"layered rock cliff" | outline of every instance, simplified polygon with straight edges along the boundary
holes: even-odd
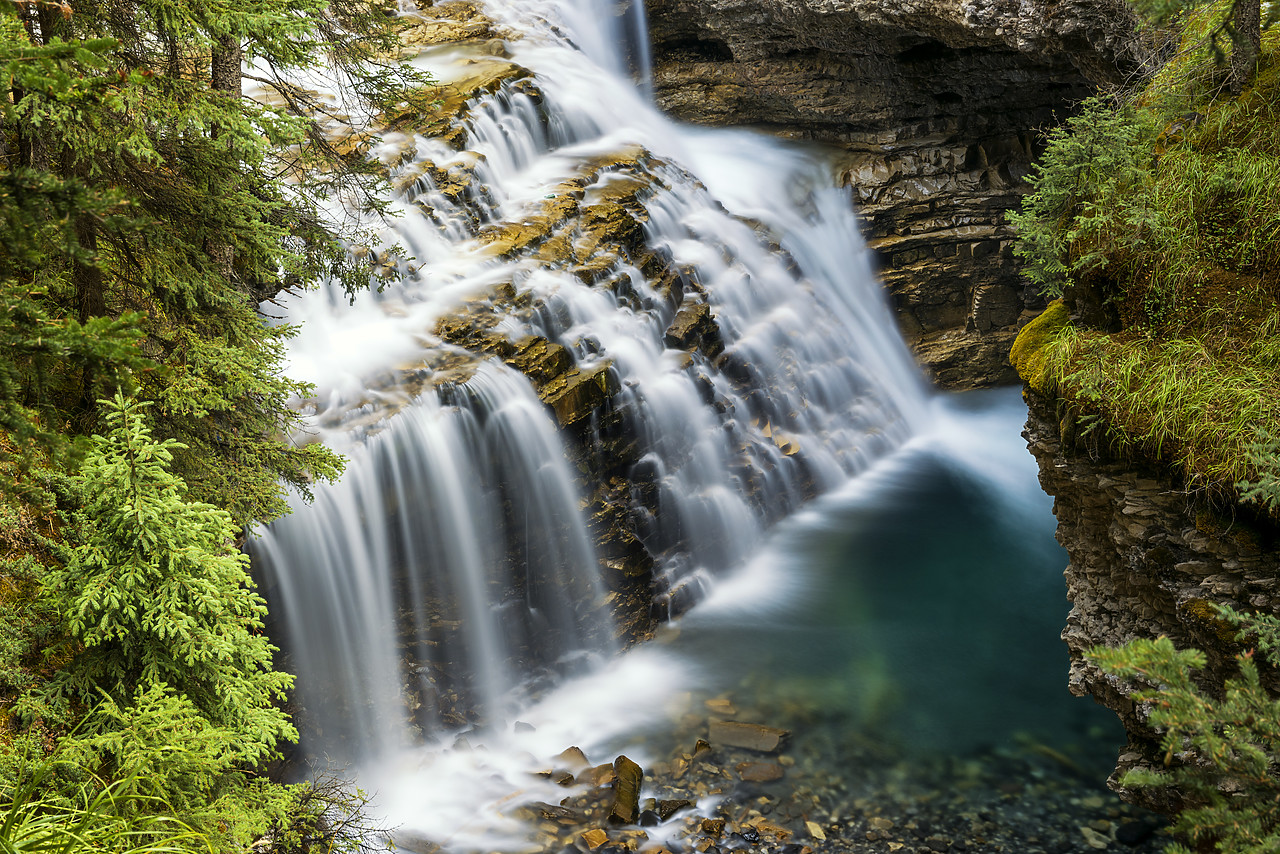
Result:
[[[1280,554],[1276,550],[1278,533],[1270,524],[1234,515],[1201,493],[1187,491],[1166,469],[1145,465],[1128,455],[1116,456],[1083,435],[1072,417],[1057,410],[1053,402],[1028,389],[1029,418],[1024,435],[1039,464],[1041,485],[1053,498],[1059,539],[1071,559],[1064,573],[1072,606],[1063,635],[1070,652],[1069,689],[1078,696],[1091,695],[1100,703],[1116,712],[1128,732],[1129,742],[1120,755],[1113,787],[1123,772],[1138,765],[1163,766],[1159,738],[1146,722],[1146,708],[1130,699],[1137,686],[1104,674],[1084,655],[1093,646],[1118,646],[1136,638],[1169,637],[1177,647],[1204,649],[1209,662],[1200,679],[1208,690],[1235,673],[1234,656],[1241,651],[1231,628],[1215,616],[1213,602],[1245,610],[1274,611],[1280,599]],[[1164,812],[1177,808],[1176,792],[1120,789],[1123,796]]]
[[[683,120],[710,125],[752,125],[779,135],[831,146],[840,181],[853,188],[868,240],[877,254],[904,332],[922,363],[944,387],[982,386],[1015,380],[1005,358],[1017,328],[1043,304],[1019,279],[1004,211],[1017,206],[1041,129],[1067,113],[1096,86],[1120,79],[1132,65],[1132,18],[1121,0],[1035,0],[1031,2],[932,0],[646,0],[653,46],[656,98],[667,111]]]

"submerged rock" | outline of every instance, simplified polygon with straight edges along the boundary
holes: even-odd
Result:
[[[767,753],[774,753],[781,749],[783,741],[790,734],[785,730],[758,724],[733,721],[711,720],[709,731],[709,739],[712,743]]]

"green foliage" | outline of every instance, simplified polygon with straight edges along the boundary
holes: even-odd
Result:
[[[34,447],[62,455],[68,448],[61,436],[99,430],[95,401],[119,387],[152,403],[157,431],[182,443],[173,463],[198,498],[220,505],[243,523],[285,513],[284,489],[337,475],[341,461],[318,445],[296,446],[282,439],[299,424],[289,402],[310,388],[280,376],[281,343],[293,330],[264,324],[255,305],[283,289],[334,276],[352,289],[368,286],[368,262],[353,262],[342,246],[359,235],[330,220],[330,195],[377,212],[384,208],[381,167],[365,154],[365,139],[340,122],[341,115],[411,110],[431,98],[427,77],[394,63],[397,24],[384,8],[357,0],[272,0],[247,6],[137,0],[122,4],[78,3],[72,15],[50,3],[0,3],[0,65],[11,82],[11,96],[0,103],[0,333],[0,427],[12,435],[14,461]],[[321,59],[332,62],[333,98],[290,83],[289,78]],[[242,62],[249,60],[270,96],[256,100],[240,97]]]
[[[1239,481],[1236,485],[1240,492],[1243,500],[1257,503],[1273,514],[1280,515],[1280,436],[1269,430],[1255,427],[1255,441],[1246,447],[1247,458],[1256,474],[1254,480]]]
[[[279,740],[297,737],[285,714],[273,705],[291,684],[293,678],[271,670],[272,647],[261,633],[265,602],[252,590],[247,557],[234,546],[238,529],[230,515],[212,506],[185,500],[185,484],[168,469],[178,442],[153,440],[137,405],[119,395],[106,405],[111,431],[94,439],[79,480],[84,495],[83,538],[63,567],[50,572],[45,584],[67,618],[68,634],[84,645],[83,651],[52,681],[52,690],[87,704],[106,696],[98,714],[127,729],[135,729],[121,708],[149,708],[180,721],[212,754],[250,765],[269,756]],[[196,735],[190,716],[201,717],[211,728]],[[137,732],[131,738],[151,737]]]
[[[1266,34],[1256,77],[1238,97],[1224,97],[1205,38],[1220,10],[1210,8],[1184,17],[1184,48],[1142,90],[1108,101],[1092,100],[1077,118],[1052,135],[1022,212],[1011,217],[1018,230],[1017,253],[1027,260],[1026,274],[1048,294],[1062,294],[1073,320],[1037,349],[1051,373],[1041,383],[1105,429],[1101,433],[1117,447],[1169,463],[1192,484],[1226,496],[1236,491],[1280,516],[1280,505],[1264,501],[1267,473],[1277,467],[1258,437],[1258,429],[1280,421],[1280,209],[1280,32]]]
[[[1152,227],[1150,210],[1144,200],[1151,183],[1150,146],[1157,133],[1149,117],[1130,107],[1117,108],[1101,98],[1092,98],[1083,103],[1081,112],[1050,132],[1047,151],[1028,179],[1035,191],[1025,198],[1021,212],[1010,212],[1009,220],[1019,234],[1014,253],[1025,260],[1024,274],[1047,296],[1055,298],[1086,274],[1106,267],[1118,253],[1122,240],[1138,240]]]
[[[292,678],[272,670],[272,648],[262,635],[263,602],[253,589],[235,540],[247,522],[285,513],[284,491],[339,474],[340,459],[316,443],[299,447],[286,437],[300,425],[293,404],[311,389],[281,375],[282,346],[293,329],[266,323],[255,307],[281,291],[332,277],[351,290],[368,286],[370,270],[343,249],[385,210],[384,175],[346,115],[411,115],[435,96],[426,77],[397,63],[399,23],[387,5],[363,0],[267,0],[245,4],[176,0],[65,3],[0,1],[0,71],[8,85],[0,104],[0,545],[0,817],[9,846],[19,850],[177,850],[171,846],[241,851],[265,833],[276,850],[356,850],[369,844],[363,796],[344,786],[282,786],[257,777],[253,770],[296,734],[278,705]],[[332,220],[330,198],[342,198],[355,219]],[[242,68],[252,68],[254,98],[242,97]],[[330,93],[310,88],[327,73]]]
[[[35,772],[21,782],[0,782],[0,854],[155,854],[181,854],[203,850],[212,851],[204,838],[180,821],[164,814],[164,804],[129,792],[129,779],[101,787],[87,783],[80,786],[70,798],[62,798],[48,789],[43,775]]]
[[[1227,680],[1220,693],[1202,690],[1195,676],[1205,665],[1205,654],[1197,650],[1179,650],[1164,636],[1155,640],[1137,639],[1118,649],[1095,648],[1088,654],[1106,673],[1147,685],[1133,694],[1133,699],[1146,705],[1149,724],[1161,734],[1166,770],[1133,769],[1120,782],[1133,788],[1174,786],[1190,805],[1177,816],[1173,831],[1197,849],[1243,854],[1276,850],[1280,843],[1280,783],[1275,768],[1280,758],[1280,703],[1265,689],[1253,649],[1236,656],[1238,675]],[[1254,644],[1270,666],[1280,666],[1280,621],[1269,615],[1244,615],[1224,607],[1217,607],[1222,619],[1239,629],[1239,641]],[[1189,854],[1189,849],[1177,843],[1168,849],[1175,854]]]

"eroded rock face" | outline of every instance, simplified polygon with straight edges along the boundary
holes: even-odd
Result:
[[[653,44],[655,91],[661,106],[679,119],[710,125],[753,125],[781,136],[831,145],[838,179],[851,188],[898,309],[902,329],[921,360],[944,387],[982,386],[1015,380],[1005,358],[1017,328],[1042,306],[1037,295],[1020,281],[1003,212],[1017,206],[1038,142],[1038,130],[1061,118],[1096,85],[1120,79],[1132,65],[1132,16],[1120,0],[978,0],[646,0]]]
[[[1165,812],[1177,808],[1176,793],[1121,789],[1116,782],[1122,772],[1137,765],[1163,766],[1158,737],[1146,723],[1145,710],[1129,698],[1136,686],[1103,674],[1083,654],[1096,645],[1118,646],[1136,638],[1167,636],[1180,648],[1196,647],[1207,652],[1204,686],[1219,686],[1234,670],[1234,656],[1241,651],[1231,628],[1215,617],[1213,602],[1247,610],[1276,610],[1280,581],[1280,561],[1274,528],[1226,516],[1202,497],[1187,491],[1165,473],[1128,459],[1116,459],[1074,435],[1078,431],[1070,418],[1060,419],[1052,403],[1034,392],[1026,393],[1031,412],[1024,435],[1040,467],[1040,483],[1054,498],[1058,538],[1071,558],[1065,574],[1072,607],[1063,636],[1071,655],[1069,688],[1077,696],[1089,695],[1118,714],[1130,737],[1111,782],[1126,798]]]

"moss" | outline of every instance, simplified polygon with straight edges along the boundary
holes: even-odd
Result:
[[[1238,630],[1220,616],[1216,607],[1212,602],[1202,599],[1193,599],[1183,604],[1180,609],[1184,618],[1210,632],[1219,642],[1230,645],[1235,643]]]
[[[1010,353],[1010,362],[1021,378],[1036,392],[1048,396],[1055,392],[1056,384],[1050,356],[1051,346],[1063,330],[1070,326],[1069,313],[1062,299],[1052,301],[1041,314],[1024,326],[1014,341]]]

